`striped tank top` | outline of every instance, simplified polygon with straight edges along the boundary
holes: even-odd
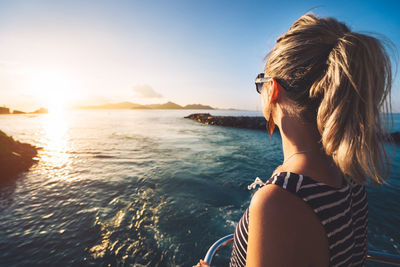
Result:
[[[368,207],[365,189],[365,186],[359,185],[350,185],[347,183],[339,188],[334,188],[325,184],[317,182],[309,177],[289,172],[282,172],[273,175],[266,183],[260,185],[274,184],[294,194],[299,197],[309,205],[315,213],[320,221],[325,231],[327,237],[329,249],[329,266],[364,266],[367,253],[367,235]],[[234,237],[233,249],[230,261],[230,267],[246,266],[246,258],[248,234],[249,208],[247,209],[237,225],[235,230]]]

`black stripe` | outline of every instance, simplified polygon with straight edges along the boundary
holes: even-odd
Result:
[[[290,176],[287,183],[286,188],[286,190],[292,193],[296,194],[296,188],[299,178],[299,176],[294,174],[290,174]]]

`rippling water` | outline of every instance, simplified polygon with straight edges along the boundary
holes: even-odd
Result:
[[[271,142],[266,132],[204,125],[182,117],[197,111],[128,110],[120,111],[74,111],[64,115],[0,115],[0,129],[20,140],[40,146],[39,162],[15,181],[0,187],[0,265],[89,265],[190,266],[204,256],[209,246],[218,238],[233,232],[236,223],[249,203],[251,195],[247,187],[257,176],[267,179],[274,169],[282,160],[281,144],[279,135],[274,135]],[[400,254],[400,154],[392,151],[392,174],[387,185],[379,188],[368,188],[369,200],[369,244],[372,249]],[[209,111],[214,115],[240,115],[259,116],[258,112],[246,111]],[[213,259],[216,265],[224,265],[231,252],[228,248]],[[400,128],[399,116],[395,116],[395,130]]]

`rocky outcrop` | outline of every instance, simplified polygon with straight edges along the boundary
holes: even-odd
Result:
[[[205,124],[214,125],[224,126],[236,128],[252,129],[261,130],[266,130],[266,121],[264,117],[260,117],[238,116],[213,116],[208,113],[197,113],[184,117],[186,118],[194,120]]]
[[[13,177],[19,173],[28,170],[32,165],[35,161],[34,157],[37,155],[37,148],[29,144],[16,141],[11,137],[6,135],[4,132],[0,131],[0,182],[8,179]]]
[[[262,130],[266,130],[266,121],[264,117],[235,116],[213,116],[208,113],[195,113],[185,117],[186,118],[194,120],[198,122],[211,125],[215,125],[231,127],[238,128],[251,129]],[[392,142],[396,144],[400,144],[400,132],[395,132],[385,136],[384,139],[385,141]],[[278,128],[276,126],[275,131],[278,131]]]

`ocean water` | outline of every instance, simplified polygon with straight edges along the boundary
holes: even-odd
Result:
[[[200,111],[176,110],[129,110],[99,111],[88,110],[84,111],[73,111],[63,115],[0,115],[0,129],[19,140],[40,146],[39,162],[15,181],[0,185],[0,266],[58,265],[63,266],[92,265],[99,266],[191,266],[204,256],[209,246],[219,238],[234,231],[235,224],[249,204],[251,193],[246,187],[258,176],[266,180],[283,159],[279,135],[274,135],[271,141],[266,132],[204,125],[182,117]],[[400,254],[400,152],[388,146],[391,157],[392,174],[387,184],[381,187],[368,187],[369,209],[369,248],[379,251]],[[225,247],[213,260],[214,266],[226,266],[231,251],[231,247]],[[213,110],[208,112],[214,115],[236,115],[259,116],[257,111],[231,111]],[[400,117],[398,113],[394,118],[394,130],[400,131]],[[376,263],[368,266],[381,266]]]

